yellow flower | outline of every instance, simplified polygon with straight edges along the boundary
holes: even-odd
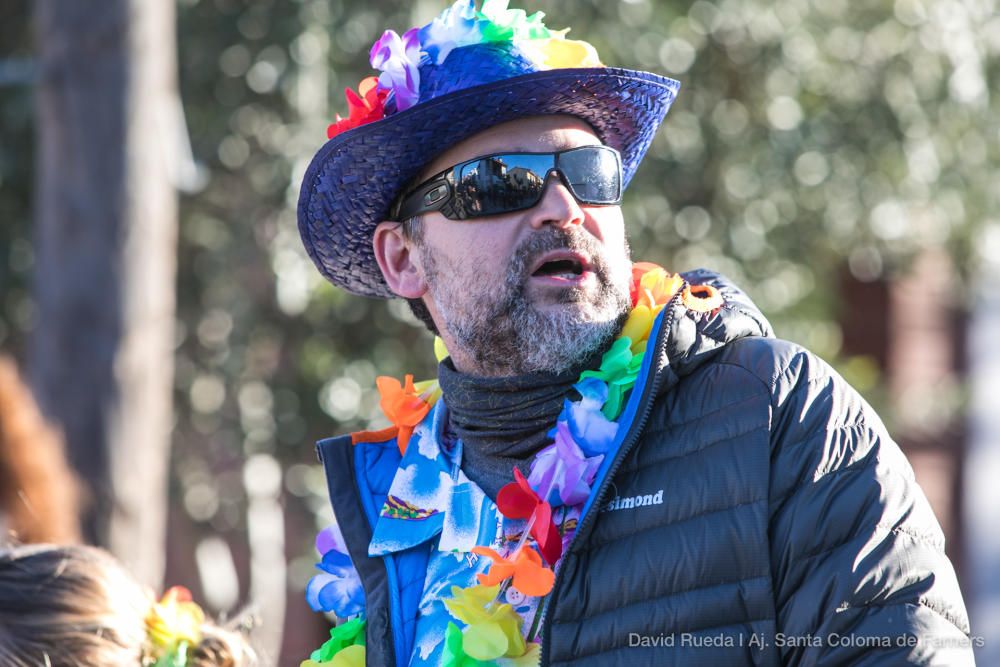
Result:
[[[639,282],[639,295],[637,305],[645,305],[653,310],[654,317],[670,299],[683,284],[683,279],[677,274],[671,274],[659,266],[643,274]]]
[[[635,355],[640,352],[639,348],[645,349],[646,340],[648,337],[655,317],[652,309],[645,305],[639,304],[631,312],[621,332],[621,337],[627,337],[633,342],[631,348],[632,354]]]
[[[435,356],[438,362],[439,362],[450,355],[442,338],[435,336],[434,343],[434,350]]]
[[[467,625],[464,642],[466,652],[480,660],[491,660],[500,656],[515,657],[523,655],[526,647],[521,631],[523,620],[508,603],[494,603],[499,590],[498,586],[475,586],[464,589],[456,586],[451,587],[452,598],[444,601],[447,608],[453,616]]]
[[[201,641],[201,627],[205,620],[204,611],[191,600],[191,594],[186,588],[175,586],[166,591],[159,603],[153,605],[145,620],[147,635],[154,645],[168,653],[176,650],[182,642],[194,646]]]
[[[498,667],[536,667],[540,664],[541,650],[540,652],[541,644],[532,641],[527,647],[525,653],[521,656],[510,658],[501,658],[497,661]]]
[[[524,40],[517,45],[524,52],[541,68],[549,69],[603,67],[595,48],[587,42],[580,40],[569,40],[564,38],[568,29],[560,31],[551,31],[552,37],[545,39]]]

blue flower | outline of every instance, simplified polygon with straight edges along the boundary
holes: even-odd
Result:
[[[427,53],[431,62],[440,65],[454,48],[481,43],[483,39],[482,22],[478,19],[474,0],[457,0],[452,6],[446,9],[430,23],[420,29],[419,38],[422,50]]]
[[[573,440],[587,457],[605,454],[609,451],[619,428],[618,423],[610,420],[603,414],[602,409],[609,396],[609,386],[599,378],[589,377],[578,382],[574,387],[581,394],[581,400],[575,403],[566,400],[558,421],[566,423]],[[556,438],[557,432],[555,427],[549,431],[550,437]]]
[[[322,556],[322,561],[315,566],[322,571],[310,580],[306,590],[306,600],[314,611],[332,612],[342,619],[364,612],[365,597],[360,578],[349,557],[344,539],[338,525],[334,523],[318,533],[315,546]]]
[[[335,550],[329,550],[323,557],[322,561],[317,566],[322,572],[311,579],[306,589],[306,600],[314,611],[332,612],[342,618],[356,615],[364,611],[365,597],[360,578],[348,555]]]

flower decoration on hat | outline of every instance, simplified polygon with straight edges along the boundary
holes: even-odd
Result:
[[[508,0],[484,0],[481,9],[477,9],[475,0],[458,0],[426,25],[412,28],[401,36],[393,30],[386,30],[369,51],[371,66],[382,73],[377,77],[368,77],[359,84],[358,92],[346,88],[349,117],[344,119],[337,115],[337,121],[328,127],[328,138],[416,106],[420,102],[421,84],[420,68],[425,65],[440,66],[456,48],[491,43],[510,43],[540,70],[579,67],[603,67],[593,46],[583,41],[566,39],[567,30],[551,30],[544,25],[542,11],[528,15],[524,10],[508,8]]]
[[[349,88],[345,89],[349,112],[348,119],[341,118],[338,113],[336,122],[328,126],[327,135],[330,139],[345,131],[371,122],[380,119],[384,116],[384,102],[390,91],[378,89],[378,79],[374,77],[369,77],[359,82],[358,93]]]
[[[419,98],[420,75],[419,71],[420,51],[420,43],[417,28],[412,28],[401,37],[394,31],[388,29],[372,47],[370,51],[371,66],[383,72],[378,79],[379,90],[394,94],[397,111],[402,111],[416,104]]]
[[[201,628],[205,621],[205,616],[200,606],[194,602],[188,589],[175,585],[166,591],[159,602],[154,604],[145,618],[145,623],[147,638],[150,644],[149,654],[156,658],[155,667],[179,667],[186,664],[188,651],[200,643],[202,634]]]

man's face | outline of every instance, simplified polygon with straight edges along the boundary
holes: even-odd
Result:
[[[465,221],[451,221],[435,211],[421,216],[420,231],[413,240],[413,255],[427,287],[423,297],[459,371],[491,376],[566,371],[605,345],[620,329],[629,306],[630,259],[620,207],[581,205],[553,172],[549,177],[540,202],[528,210]],[[548,152],[601,143],[587,124],[571,116],[540,116],[495,126],[453,147],[426,167],[421,180],[457,163],[497,152]]]

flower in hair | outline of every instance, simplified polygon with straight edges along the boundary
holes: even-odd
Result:
[[[152,606],[145,619],[147,637],[152,645],[151,653],[157,658],[156,667],[171,667],[185,664],[187,652],[190,647],[197,646],[201,640],[201,628],[205,621],[205,616],[200,606],[193,602],[189,590],[180,586],[174,586],[166,591],[159,602]]]
[[[418,101],[420,80],[419,69],[421,47],[417,28],[411,28],[401,38],[394,30],[386,30],[378,41],[370,49],[370,61],[373,68],[383,71],[378,80],[380,90],[390,91],[394,94],[396,111],[402,111],[413,106]]]

